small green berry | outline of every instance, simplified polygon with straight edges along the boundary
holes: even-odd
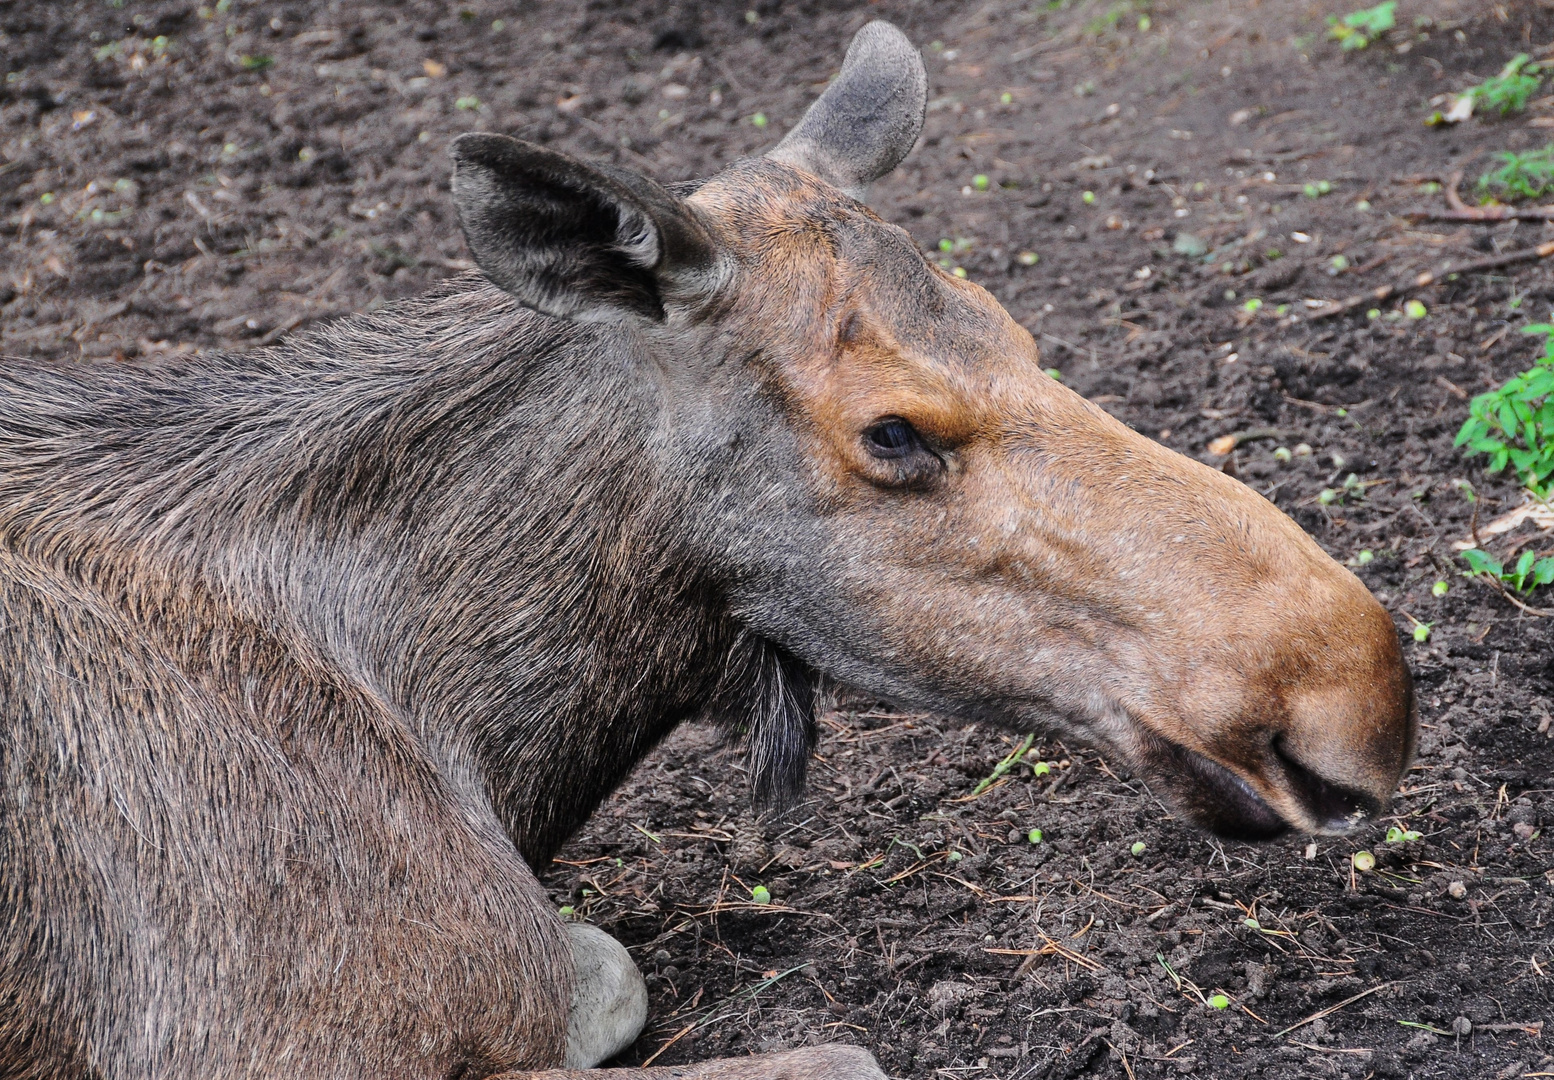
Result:
[[[1441,597],[1446,595],[1449,590],[1449,586],[1447,582],[1443,580],[1438,580],[1432,585],[1431,592],[1436,597]]]
[[[1131,845],[1130,850],[1131,854],[1135,857],[1142,856],[1146,849],[1146,844],[1142,841],[1136,841]]]
[[[1225,1010],[1230,1004],[1230,1000],[1223,994],[1212,994],[1208,999],[1209,1006],[1217,1010]]]
[[[1001,104],[1007,105],[1012,104],[1014,99],[1012,93],[1006,91],[1001,95],[1000,100]]]
[[[570,905],[565,905],[559,908],[558,913],[562,918],[569,918],[575,915],[575,909]]]
[[[982,174],[978,173],[972,179],[972,184],[975,189],[979,191],[986,191],[990,186],[990,179],[987,174]]]
[[[1366,317],[1369,320],[1378,319],[1382,314],[1380,310],[1375,308],[1367,310]]]
[[[1361,566],[1369,565],[1374,559],[1374,553],[1369,549],[1363,549],[1356,555],[1356,563]]]
[[[761,905],[765,905],[770,903],[772,898],[767,886],[757,884],[751,891],[751,900],[754,904]]]
[[[1255,296],[1246,300],[1243,305],[1243,309],[1249,313],[1256,313],[1263,305],[1263,301]]]
[[[1287,447],[1279,446],[1273,452],[1273,457],[1278,461],[1282,463],[1289,463],[1292,459],[1292,453]]]
[[[1028,842],[1034,845],[1043,843],[1043,834],[1041,829],[1037,828],[1033,828],[1028,832],[1027,836]]]
[[[1409,319],[1416,320],[1425,318],[1427,314],[1427,308],[1423,303],[1417,300],[1408,300],[1404,306],[1404,313]]]
[[[1093,191],[1087,190],[1083,192],[1081,197],[1083,202],[1087,205],[1094,204],[1096,197]]]
[[[1423,643],[1429,640],[1432,624],[1420,623],[1415,626],[1412,633],[1413,639],[1416,643]]]
[[[1049,775],[1050,771],[1050,767],[1046,761],[1039,761],[1034,764],[1033,769],[1034,775],[1039,777]]]
[[[938,242],[938,249],[942,252],[948,253],[952,252],[954,248],[954,244],[952,240],[948,238],[941,238]]]
[[[768,120],[764,113],[758,112],[751,117],[751,122],[756,128],[761,129],[767,126]]]

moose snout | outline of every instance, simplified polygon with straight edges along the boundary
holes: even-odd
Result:
[[[1385,610],[1356,581],[1349,611],[1324,629],[1327,635],[1315,648],[1311,636],[1291,647],[1306,652],[1296,666],[1286,657],[1243,685],[1242,715],[1221,726],[1204,752],[1165,740],[1145,739],[1144,757],[1176,793],[1179,807],[1201,826],[1230,839],[1267,840],[1289,831],[1341,835],[1384,812],[1413,756],[1417,734],[1417,710],[1411,676],[1403,659],[1397,635]]]

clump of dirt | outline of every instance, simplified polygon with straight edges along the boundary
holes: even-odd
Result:
[[[655,752],[547,873],[555,899],[627,941],[652,983],[653,1023],[622,1062],[666,1064],[833,1039],[864,1044],[897,1076],[1518,1076],[1554,1071],[1541,1028],[1549,1009],[1551,868],[1543,827],[1554,822],[1553,627],[1464,578],[1453,543],[1520,502],[1518,490],[1451,447],[1469,397],[1526,366],[1537,349],[1518,332],[1554,303],[1554,272],[1536,261],[1444,281],[1418,294],[1427,314],[1409,319],[1393,299],[1329,320],[1308,305],[1546,240],[1545,225],[1410,221],[1408,211],[1445,208],[1438,184],[1488,168],[1490,152],[1542,146],[1554,121],[1554,98],[1536,99],[1527,114],[1426,129],[1432,99],[1494,75],[1515,53],[1547,54],[1554,14],[1535,4],[1402,3],[1398,28],[1365,50],[1344,53],[1323,37],[1327,7],[1300,2],[835,3],[407,2],[82,2],[0,8],[0,350],[43,356],[144,356],[260,346],[309,321],[388,302],[468,265],[447,194],[446,143],[463,130],[495,129],[680,181],[771,145],[833,74],[849,34],[869,17],[890,17],[926,46],[933,98],[922,144],[872,200],[934,255],[989,287],[1036,336],[1065,381],[1144,433],[1235,474],[1286,510],[1377,593],[1405,633],[1429,629],[1408,651],[1421,697],[1421,755],[1388,819],[1354,838],[1222,844],[1183,827],[1144,785],[1085,748],[1043,740],[997,783],[973,795],[1018,736],[854,701],[828,716],[807,802],[781,821],[753,818],[738,755],[691,728]],[[1490,541],[1496,553],[1554,546],[1530,524]],[[1360,848],[1376,854],[1374,871],[1352,869]],[[1248,434],[1225,456],[1209,444]]]

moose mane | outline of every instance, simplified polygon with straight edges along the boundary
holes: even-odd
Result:
[[[374,698],[471,798],[487,800],[530,862],[545,860],[652,746],[683,720],[702,717],[747,740],[752,791],[759,805],[787,805],[802,790],[820,680],[792,655],[741,628],[725,611],[719,583],[702,573],[675,515],[701,495],[694,475],[663,475],[643,446],[655,424],[630,336],[540,316],[470,273],[425,295],[300,333],[280,346],[244,354],[181,357],[142,366],[8,362],[0,368],[0,551],[44,564],[127,611],[156,612],[156,626],[177,637],[180,663],[213,663],[208,641],[250,635],[281,646],[350,691]],[[544,747],[581,746],[565,756]]]

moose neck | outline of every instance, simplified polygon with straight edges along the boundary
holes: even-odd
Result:
[[[635,339],[625,331],[579,328],[532,315],[492,289],[465,284],[309,335],[282,351],[198,360],[154,371],[69,374],[23,365],[1,370],[0,502],[0,544],[63,566],[82,567],[136,610],[177,611],[179,594],[204,593],[237,624],[378,699],[440,767],[461,799],[488,803],[529,861],[545,860],[656,741],[712,701],[738,638],[690,551],[681,510],[705,497],[691,477],[670,475],[649,444],[662,429],[661,393]],[[211,665],[242,652],[185,640],[179,651]],[[230,637],[233,625],[203,630]]]

